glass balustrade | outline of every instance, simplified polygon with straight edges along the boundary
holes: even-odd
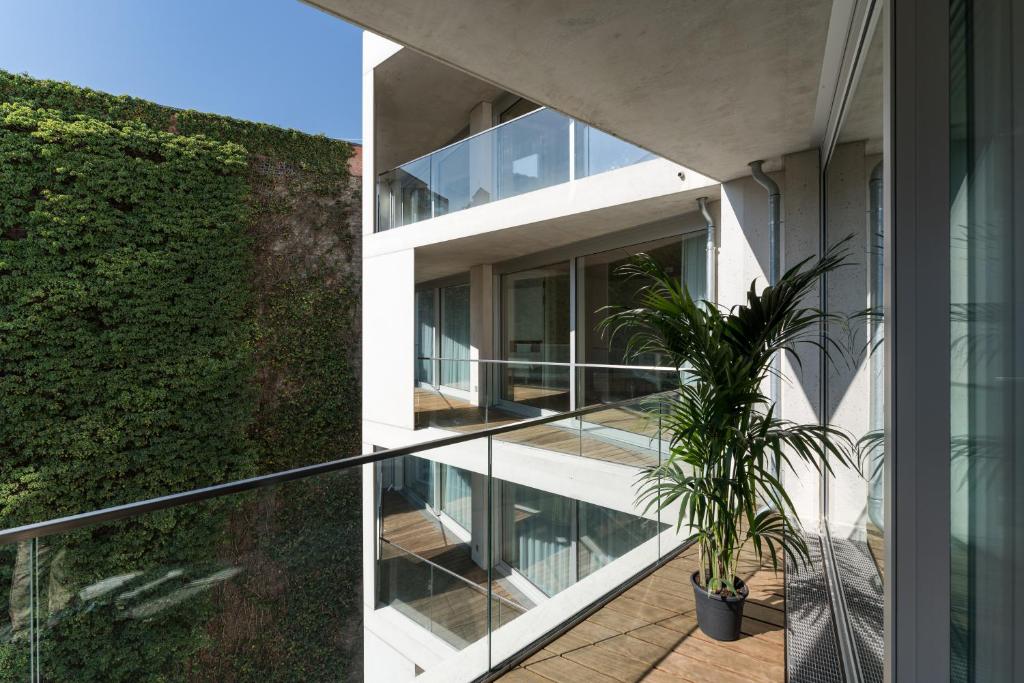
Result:
[[[265,680],[337,680],[359,670],[365,605],[387,619],[405,619],[404,630],[419,627],[446,648],[436,667],[445,680],[468,680],[482,674],[676,548],[683,540],[657,510],[636,508],[636,466],[661,462],[666,445],[659,428],[662,396],[649,396],[611,406],[633,417],[632,440],[588,432],[591,418],[607,406],[543,416],[522,423],[523,414],[482,434],[468,433],[244,482],[233,483],[36,526],[0,532],[0,600],[0,680],[91,681],[194,681]],[[374,491],[375,547],[368,556],[363,551],[363,490]],[[363,598],[363,556],[373,557],[373,595]],[[372,488],[364,489],[362,464],[372,461]],[[605,461],[589,469],[580,467],[580,457]]]
[[[578,365],[554,362],[469,360],[434,357],[418,357],[417,367],[447,366],[467,378],[469,391],[417,380],[414,390],[415,425],[418,429],[431,428],[458,431],[473,431],[566,411],[572,402],[576,408],[597,407],[584,417],[555,422],[535,431],[534,438],[523,440],[564,452],[564,440],[551,440],[557,432],[584,437],[583,448],[572,442],[573,454],[615,460],[642,465],[652,463],[654,455],[651,440],[658,431],[641,399],[676,388],[681,378],[674,368],[651,366]]]
[[[347,469],[250,491],[171,507],[0,546],[3,608],[0,613],[0,681],[205,681],[252,680],[254,671],[264,680],[339,680],[358,673],[362,650],[360,471]]]
[[[378,215],[377,231],[387,230],[593,175],[658,158],[643,149],[549,109],[542,108],[438,150],[380,175],[377,184]]]

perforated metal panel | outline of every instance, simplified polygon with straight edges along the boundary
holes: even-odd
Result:
[[[847,616],[857,650],[862,678],[865,683],[882,683],[884,676],[883,599],[882,581],[866,543],[833,537],[832,546],[847,608]]]
[[[787,555],[786,578],[786,632],[787,680],[792,683],[843,683],[844,679],[841,668],[834,618],[825,579],[821,545],[818,537],[807,535],[806,540],[811,560],[809,565],[801,566]]]

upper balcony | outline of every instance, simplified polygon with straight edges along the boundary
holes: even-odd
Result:
[[[541,108],[451,144],[379,175],[377,185],[377,232],[415,223],[658,158],[654,154],[548,108]]]

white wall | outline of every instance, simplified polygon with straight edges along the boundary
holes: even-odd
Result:
[[[375,257],[363,257],[363,382],[362,391],[364,420],[413,429],[414,425],[414,285],[415,259],[413,249]]]
[[[394,683],[413,680],[416,675],[416,664],[393,648],[383,639],[368,629],[364,629],[364,680],[371,682],[376,681]]]
[[[820,170],[818,150],[809,150],[785,157],[783,217],[783,241],[784,247],[781,268],[783,272],[805,258],[820,256]],[[783,418],[802,423],[816,423],[821,419],[820,350],[810,345],[804,345],[799,349],[800,364],[790,354],[782,359],[782,369],[788,381],[783,381],[781,389]],[[821,479],[813,466],[794,461],[792,468],[785,468],[782,473],[782,480],[806,529],[817,530],[820,513]],[[816,289],[805,301],[805,305],[820,306],[820,298]]]

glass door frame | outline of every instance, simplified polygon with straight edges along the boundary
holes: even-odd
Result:
[[[463,273],[453,276],[417,284],[415,288],[415,293],[432,292],[433,300],[433,349],[431,367],[432,383],[428,383],[417,380],[414,386],[435,391],[456,398],[473,402],[475,398],[472,390],[464,390],[443,385],[441,375],[441,361],[436,359],[441,358],[443,310],[443,301],[442,290],[451,287],[463,286],[471,287],[469,273]],[[471,318],[473,314],[471,302],[467,314]],[[415,334],[419,336],[419,329],[415,329]],[[414,362],[419,363],[420,359],[416,358]],[[471,347],[473,341],[468,340]],[[467,359],[467,365],[471,362]]]
[[[506,353],[504,346],[504,303],[502,289],[502,276],[533,268],[569,262],[569,358],[568,362],[570,410],[578,408],[580,372],[587,366],[582,360],[579,308],[579,293],[581,289],[581,260],[598,253],[615,249],[624,249],[667,238],[679,238],[681,246],[686,239],[705,235],[707,228],[703,218],[696,211],[625,229],[610,234],[578,242],[562,247],[493,265],[493,336],[498,346],[495,357],[504,360]],[[499,380],[490,383],[498,388],[492,402],[498,407],[535,416],[550,415],[559,412],[544,409],[526,410],[520,405],[502,398]],[[566,426],[579,429],[580,421],[574,418],[566,421]]]

